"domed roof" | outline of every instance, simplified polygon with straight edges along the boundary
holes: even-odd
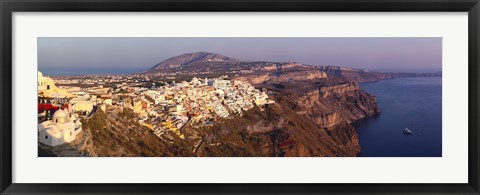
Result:
[[[39,77],[43,77],[43,75],[40,71],[36,71],[38,72],[37,75]]]
[[[67,114],[64,110],[60,109],[59,109],[54,113],[53,118],[66,117],[67,115]]]

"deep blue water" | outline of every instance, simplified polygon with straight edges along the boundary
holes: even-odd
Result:
[[[419,77],[417,78],[404,78],[389,80],[385,80],[377,82],[360,84],[362,89],[371,94],[376,96],[378,105],[381,111],[380,115],[362,120],[354,124],[359,135],[359,139],[362,150],[360,156],[369,157],[442,157],[442,81],[441,77]],[[402,132],[406,127],[413,131],[413,134],[407,135]]]

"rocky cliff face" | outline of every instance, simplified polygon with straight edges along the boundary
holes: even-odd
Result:
[[[361,89],[357,83],[350,82],[346,83],[316,87],[312,86],[308,91],[303,92],[291,92],[288,90],[280,95],[278,95],[278,99],[289,104],[293,110],[300,114],[310,118],[315,121],[323,127],[330,127],[343,122],[351,123],[357,120],[374,115],[380,112],[377,105],[375,96],[368,94]]]
[[[328,156],[357,156],[361,149],[358,140],[358,136],[351,123],[359,119],[373,115],[379,112],[374,96],[367,94],[355,83],[334,84],[325,86],[309,83],[305,89],[293,90],[289,87],[299,88],[285,84],[285,89],[277,90],[273,95],[277,103],[267,106],[262,112],[257,108],[250,110],[242,117],[223,121],[210,128],[201,131],[204,136],[209,137],[198,151],[196,156]]]
[[[356,156],[360,150],[354,129],[349,126],[344,126],[338,125],[331,129],[323,128],[307,118],[299,114],[285,105],[280,103],[269,105],[263,112],[256,108],[248,111],[244,116],[239,118],[226,120],[219,124],[207,129],[201,130],[207,138],[205,142],[199,149],[195,156],[286,156],[299,157],[306,156],[310,157],[335,156]],[[339,130],[335,130],[338,126]]]
[[[299,82],[303,82],[321,79],[329,77],[326,73],[318,70],[292,70],[282,68],[274,71],[264,72],[260,72],[256,74],[244,75],[236,78],[236,79],[249,82],[253,84],[261,84],[266,82],[273,83],[278,83]]]
[[[374,72],[360,69],[356,69],[346,68],[334,66],[316,66],[318,70],[326,73],[329,77],[345,81],[366,82],[372,82],[381,80],[398,78],[407,77],[435,77],[443,75],[441,72],[423,73],[413,73],[391,72]]]
[[[360,151],[360,146],[358,142],[358,136],[351,123],[363,118],[378,114],[380,111],[377,105],[375,97],[366,93],[355,83],[346,83],[328,86],[321,86],[315,89],[310,90],[301,94],[290,93],[278,96],[278,101],[289,106],[294,111],[303,117],[312,121],[320,127],[319,131],[323,131],[329,135],[335,144],[342,147],[346,150],[354,153]]]

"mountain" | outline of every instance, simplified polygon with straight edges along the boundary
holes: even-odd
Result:
[[[150,72],[165,70],[179,70],[192,69],[206,67],[212,67],[238,65],[241,61],[236,59],[224,56],[219,54],[206,52],[196,52],[194,53],[188,53],[173,57],[169,58],[166,60],[157,64],[148,70]]]
[[[373,72],[365,70],[333,66],[307,65],[301,63],[291,62],[248,61],[240,60],[215,53],[203,52],[197,52],[193,53],[188,53],[173,57],[157,64],[148,70],[147,73],[160,73],[173,74],[180,78],[185,79],[201,76],[205,76],[214,77],[224,75],[239,77],[252,83],[262,83],[266,81],[284,83],[282,82],[303,81],[321,79],[335,80],[337,82],[347,82],[351,81],[358,82],[368,82],[405,77],[424,77],[441,76],[441,72],[431,73],[383,72]]]

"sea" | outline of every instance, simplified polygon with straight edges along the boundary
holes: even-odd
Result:
[[[376,96],[377,102],[381,112],[379,115],[357,121],[354,125],[359,136],[359,140],[361,148],[361,152],[359,156],[364,157],[442,157],[442,77],[416,77],[414,78],[401,78],[360,84],[361,88],[368,93]],[[404,134],[403,131],[406,127],[414,133],[410,134]]]

